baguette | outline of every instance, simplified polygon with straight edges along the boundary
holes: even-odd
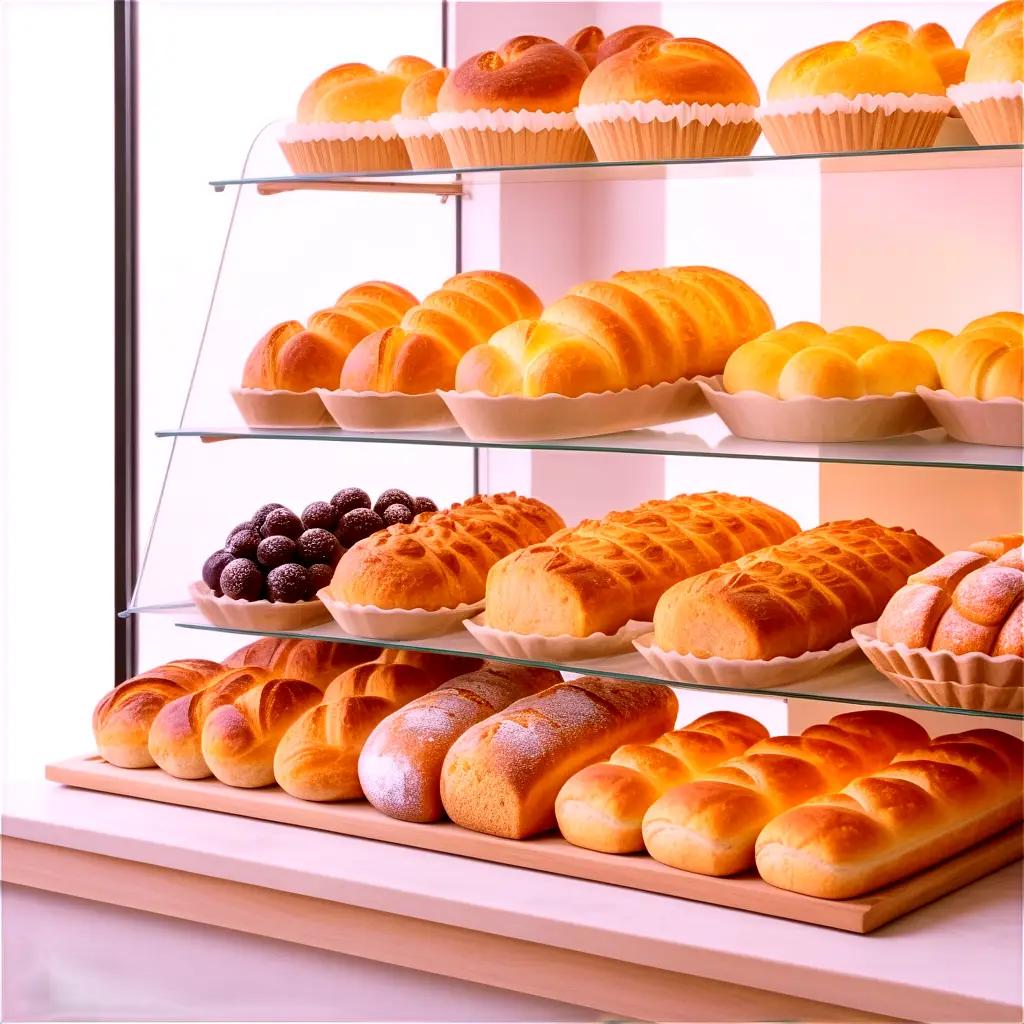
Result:
[[[849,783],[843,791],[814,799],[774,818],[763,830],[756,843],[756,865],[762,877],[772,885],[818,898],[843,899],[859,896],[925,869],[1001,831],[1022,819],[1022,758],[1024,746],[1016,737],[992,730],[980,729],[940,737],[924,748],[898,754],[890,766]]]
[[[444,760],[441,777],[441,798],[445,811],[454,822],[472,830],[518,840],[555,827],[555,798],[566,780],[585,765],[603,759],[623,743],[650,742],[674,724],[679,702],[668,686],[631,683],[593,677],[585,677],[557,684],[536,695],[525,698],[468,729],[455,741]]]
[[[559,791],[555,807],[558,826],[564,838],[574,845],[602,852],[617,854],[644,850],[642,823],[644,813],[664,791],[699,776],[727,759],[741,754],[753,744],[767,737],[769,732],[760,723],[742,714],[722,710],[703,715],[685,728],[668,732],[649,744],[627,744],[614,751],[608,761],[588,765],[571,777]]]
[[[647,809],[642,826],[644,843],[652,858],[673,867],[708,875],[725,876],[753,867],[755,842],[762,828],[781,812],[812,798],[841,788],[857,776],[885,767],[897,753],[915,749],[929,742],[924,729],[907,717],[881,709],[840,714],[824,724],[811,726],[799,736],[773,737],[754,744],[743,756],[726,762],[698,779],[669,790]]]

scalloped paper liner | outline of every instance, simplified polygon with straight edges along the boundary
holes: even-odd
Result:
[[[327,426],[331,425],[332,419],[316,391],[295,392],[246,388],[232,388],[231,395],[244,421],[251,427],[297,428]]]
[[[699,386],[700,382],[721,378],[690,378],[632,389],[571,397],[560,395],[527,396],[511,395],[496,397],[477,392],[442,391],[438,393],[459,425],[471,440],[485,442],[523,442],[594,436],[678,421],[707,414],[707,406]]]
[[[524,634],[492,628],[486,625],[484,614],[462,623],[488,652],[496,655],[537,661],[558,662],[583,660],[620,654],[629,651],[635,638],[650,631],[653,623],[630,620],[614,634],[594,633],[586,637],[576,637],[568,635],[548,636],[537,634]]]
[[[396,392],[387,393],[316,389],[318,398],[330,417],[342,429],[364,431],[395,431],[449,429],[455,426],[455,421],[442,399],[435,393],[412,395]]]
[[[968,397],[959,397],[944,389],[934,390],[919,386],[917,391],[935,418],[951,437],[959,441],[1005,447],[1024,447],[1024,401],[1009,397],[984,400]]]
[[[448,150],[444,140],[439,133],[431,133],[404,138],[404,143],[413,168],[417,170],[446,169],[452,166]]]
[[[373,138],[353,139],[319,139],[307,141],[296,141],[280,140],[279,144],[294,174],[323,174],[407,170],[412,167],[405,142],[396,135],[388,139]]]
[[[911,433],[935,427],[937,422],[923,400],[914,393],[902,393],[892,396],[864,396],[856,399],[807,397],[783,400],[755,391],[747,391],[731,394],[724,391],[721,386],[702,383],[701,388],[711,407],[734,435],[751,439],[786,442],[864,442]]]
[[[533,111],[476,110],[433,114],[428,118],[430,125],[442,134],[453,168],[578,163],[592,161],[594,157],[590,142],[572,113],[552,113]]]
[[[347,634],[381,640],[414,640],[440,636],[457,630],[466,618],[478,614],[484,606],[483,601],[435,610],[417,609],[386,609],[370,605],[357,605],[339,601],[332,597],[328,588],[323,588],[317,595],[330,616]]]
[[[789,685],[806,680],[838,664],[857,653],[857,642],[852,639],[842,641],[827,650],[808,652],[798,657],[778,657],[767,660],[728,659],[719,657],[703,658],[662,649],[654,644],[654,633],[649,633],[634,641],[634,647],[654,670],[664,677],[675,682],[735,688],[763,689]]]
[[[948,94],[957,106],[972,134],[980,145],[1024,144],[1024,82],[963,83],[949,87]]]
[[[957,655],[951,653],[884,643],[877,638],[877,622],[853,628],[853,636],[875,668],[899,687],[929,705],[960,708],[968,710],[1013,713],[1024,712],[1024,658],[1013,655],[994,657],[980,653]]]
[[[269,632],[280,630],[291,631],[302,629],[330,621],[331,615],[319,599],[290,603],[261,600],[252,602],[215,596],[205,582],[197,581],[189,585],[189,594],[200,614],[215,626]]]

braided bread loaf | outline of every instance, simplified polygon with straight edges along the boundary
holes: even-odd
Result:
[[[513,276],[495,271],[475,271],[457,275],[404,314],[399,324],[364,337],[352,350],[341,369],[340,388],[361,391],[424,394],[453,387],[457,365],[463,353],[487,340],[496,331],[519,318],[536,316],[540,311],[540,301],[527,285]]]
[[[1024,655],[1022,628],[1024,621],[1024,552],[1021,535],[1008,535],[981,542],[964,551],[953,552],[910,577],[906,585],[893,595],[878,619],[877,637],[884,642],[960,654],[979,652],[993,656]]]
[[[646,502],[631,511],[609,513],[601,521],[585,520],[575,527],[553,534],[548,540],[515,552],[496,564],[486,579],[487,623],[491,627],[522,633],[586,636],[597,631],[612,635],[630,619],[648,620],[662,592],[679,579],[699,573],[768,544],[775,544],[796,533],[799,526],[786,514],[754,499],[716,492]]]
[[[374,660],[382,656],[383,652],[376,647],[317,640],[291,639],[266,637],[233,652],[223,663],[225,668],[261,668],[269,670],[276,677],[302,679],[324,690],[333,679],[354,665]]]
[[[648,808],[642,823],[643,840],[651,857],[670,866],[709,875],[725,876],[753,867],[755,842],[764,825],[783,811],[816,796],[838,790],[856,777],[886,766],[896,754],[928,743],[925,731],[909,718],[887,711],[871,710],[837,715],[827,724],[811,726],[799,736],[770,737],[751,746],[744,756],[730,760],[695,780],[669,790]]]
[[[301,392],[317,387],[335,389],[346,358],[359,341],[371,332],[397,323],[405,311],[416,304],[415,296],[396,285],[381,281],[369,281],[349,289],[340,296],[334,307],[313,314],[307,327],[294,320],[278,324],[263,336],[249,355],[243,370],[242,387]]]
[[[454,384],[459,391],[479,391],[492,396],[512,394],[535,396],[551,393],[571,396],[640,387],[697,375],[721,373],[729,354],[742,343],[775,326],[765,301],[740,279],[714,268],[685,267],[618,273],[610,280],[581,283],[543,312],[538,319],[521,319],[494,334],[486,344],[470,349],[459,362]]]
[[[483,596],[488,572],[497,560],[521,547],[541,541],[565,525],[554,509],[535,499],[506,493],[490,496],[478,495],[441,512],[419,514],[411,525],[399,524],[374,534],[351,547],[339,560],[329,591],[336,600],[354,604],[367,604],[385,608],[419,608],[434,610],[479,601]]]
[[[199,659],[185,659],[171,662],[129,679],[104,696],[93,711],[92,724],[98,752],[109,763],[126,768],[152,767],[154,762],[148,748],[148,737],[151,726],[159,711],[168,703],[208,685],[224,672],[223,666],[216,662]]]
[[[817,897],[843,899],[858,896],[930,867],[1022,819],[1022,769],[1024,746],[1018,738],[994,730],[980,729],[940,737],[921,749],[900,753],[889,766],[851,782],[841,792],[815,798],[774,818],[762,831],[756,843],[756,865],[762,877],[774,886]]]
[[[663,594],[654,613],[655,643],[663,649],[705,657],[764,660],[780,656],[795,657],[810,651],[827,649],[848,638],[852,627],[876,619],[890,597],[909,577],[941,554],[931,543],[910,530],[883,527],[869,519],[831,522],[675,585]]]
[[[740,755],[756,742],[767,738],[768,732],[761,723],[744,715],[720,710],[702,716],[684,728],[668,732],[648,744],[627,744],[614,751],[608,761],[588,765],[571,777],[560,790],[554,806],[558,825],[563,837],[576,846],[608,853],[629,853],[643,850],[642,821],[645,812],[666,789],[691,780],[730,758]]]

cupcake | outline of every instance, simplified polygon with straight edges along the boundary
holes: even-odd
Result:
[[[976,140],[983,145],[1024,144],[1024,1],[1009,0],[986,13],[973,27],[964,44],[969,56],[964,83],[950,87],[949,95],[957,105]]]
[[[721,157],[749,155],[761,131],[755,116],[760,94],[746,69],[730,53],[707,41],[693,38],[662,39],[650,35],[599,62],[582,87],[577,116],[601,161],[659,160],[692,157]]]
[[[874,25],[850,41],[826,43],[794,55],[776,73],[769,84],[767,101],[758,112],[765,134],[776,153],[787,154],[920,148],[932,145],[952,104],[945,94],[946,87],[931,53],[920,43]]]
[[[410,164],[405,145],[398,134],[393,120],[400,110],[403,93],[409,83],[434,67],[430,63],[417,57],[404,56],[395,59],[383,73],[361,63],[343,64],[328,70],[310,84],[300,99],[296,123],[288,124],[280,144],[293,171],[300,174],[355,172],[408,169]]]
[[[604,60],[646,38],[671,39],[671,33],[659,27],[646,25],[636,25],[621,29],[607,36],[599,27],[589,26],[580,30],[566,41],[565,46],[580,54],[591,69]]]
[[[429,116],[437,112],[437,98],[440,89],[450,74],[447,68],[435,68],[409,82],[402,94],[400,115],[395,121],[396,128],[406,147],[413,168],[418,170],[448,168],[451,164],[447,148],[441,134],[429,124]]]
[[[520,36],[506,42],[498,51],[481,52],[458,67],[441,86],[437,99],[437,112],[429,117],[430,125],[442,134],[454,167],[519,165],[580,162],[593,158],[589,144],[573,113],[589,69],[584,59],[571,49],[535,36]]]

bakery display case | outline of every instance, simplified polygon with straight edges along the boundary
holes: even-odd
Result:
[[[97,753],[48,766],[70,829],[88,812],[136,852],[164,821],[183,836],[157,859],[150,849],[133,885],[178,884],[186,918],[555,1002],[519,1010],[573,1020],[608,1012],[648,1019],[1011,1020],[1020,1010],[1024,397],[1021,393],[1023,140],[1018,136],[1020,4],[956,3],[600,3],[455,0],[352,7],[346,61],[310,80],[294,113],[259,130],[238,174],[209,181],[232,215],[181,419],[157,430],[171,454],[132,597],[120,614],[139,630],[139,662],[95,709]],[[50,842],[45,824],[24,812],[14,861],[24,885],[37,885],[27,848]],[[364,916],[371,952],[358,953],[326,921],[336,903]],[[205,912],[200,888],[174,878],[217,859]],[[266,926],[244,918],[254,888],[270,891]],[[480,938],[490,967],[456,962]],[[81,855],[134,858],[91,838]],[[421,947],[381,953],[407,927]],[[312,933],[287,925],[289,897]],[[956,979],[934,965],[965,958]],[[154,896],[132,905],[166,914]]]

